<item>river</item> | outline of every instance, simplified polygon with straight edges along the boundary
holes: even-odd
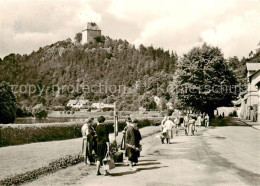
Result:
[[[48,117],[44,119],[32,118],[16,118],[15,122],[13,123],[16,124],[28,124],[41,123],[45,124],[43,123],[48,123],[65,122],[82,122],[86,120],[87,118],[88,117],[83,118],[85,117],[78,118],[72,117]]]

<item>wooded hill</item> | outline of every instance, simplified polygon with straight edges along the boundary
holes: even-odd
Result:
[[[0,60],[0,82],[5,81],[15,85],[35,85],[38,89],[31,95],[27,92],[21,92],[16,94],[20,104],[24,106],[33,106],[39,103],[43,103],[47,107],[57,106],[61,105],[65,106],[70,99],[76,99],[80,97],[95,102],[100,100],[106,103],[112,103],[116,100],[120,110],[137,110],[141,106],[150,109],[157,109],[153,96],[161,97],[164,104],[168,101],[175,103],[176,98],[175,94],[166,90],[168,85],[173,83],[173,77],[176,69],[178,58],[177,54],[171,51],[166,51],[162,48],[146,47],[142,45],[137,47],[121,39],[117,40],[102,36],[92,43],[82,45],[69,39],[63,41],[59,41],[51,45],[46,46],[29,55],[11,54]],[[229,67],[236,76],[239,83],[246,83],[246,62],[260,62],[260,51],[258,48],[255,53],[251,52],[248,58],[243,57],[241,61],[235,56],[226,60]],[[89,90],[84,92],[81,87],[86,84],[88,88],[95,87],[92,91]],[[124,91],[120,90],[115,92],[114,86],[118,87],[124,85]],[[78,91],[70,92],[72,85],[74,88],[79,87]],[[68,86],[62,91],[57,89],[63,86]],[[102,92],[99,91],[100,83],[103,87]],[[106,87],[110,87],[112,91],[105,91]]]
[[[172,97],[164,91],[171,80],[176,67],[177,57],[175,53],[163,50],[162,48],[145,47],[141,45],[137,48],[126,41],[121,40],[114,40],[108,37],[101,36],[96,42],[83,45],[72,42],[71,39],[57,42],[39,49],[39,50],[28,55],[10,54],[0,61],[0,81],[5,81],[15,85],[34,85],[38,88],[34,94],[29,95],[29,92],[16,94],[19,102],[23,105],[28,106],[33,106],[39,103],[43,103],[46,107],[61,105],[65,105],[69,99],[76,99],[81,96],[92,101],[97,101],[102,100],[107,103],[112,103],[117,100],[120,109],[129,110],[136,110],[139,106],[154,107],[153,98],[153,94],[168,100]],[[118,92],[111,91],[105,92],[105,89],[101,92],[96,88],[94,92],[88,91],[83,92],[79,87],[79,91],[70,92],[70,90],[62,91],[58,91],[56,87],[69,86],[80,87],[83,85],[91,86],[101,84],[108,87],[111,85],[116,86],[125,85],[126,89],[122,92]],[[45,91],[40,95],[41,90]]]

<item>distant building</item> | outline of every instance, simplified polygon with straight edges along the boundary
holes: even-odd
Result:
[[[89,101],[90,100],[86,100],[81,99],[77,100],[69,100],[69,102],[67,104],[68,107],[76,108],[80,108],[78,109],[85,107]]]
[[[173,110],[174,108],[172,103],[171,102],[169,102],[167,103],[166,104],[168,110]]]
[[[154,102],[155,102],[157,107],[160,106],[161,100],[158,96],[154,96]]]
[[[241,109],[238,109],[240,113],[239,117],[250,120],[255,121],[256,121],[256,116],[260,113],[256,110],[259,110],[260,102],[259,97],[260,99],[260,63],[248,63],[246,64],[247,70],[248,86],[246,91],[241,93],[240,94],[240,100],[236,101],[234,105],[238,107],[239,105]],[[260,119],[258,116],[258,120]]]
[[[31,109],[35,112],[39,110],[44,107],[42,103],[38,104],[37,104]]]
[[[82,32],[82,44],[83,44],[87,43],[92,42],[94,41],[96,37],[100,37],[101,35],[101,31],[100,29],[95,22],[89,22],[88,21],[87,26]]]
[[[113,111],[114,109],[114,104],[108,104],[102,103],[98,102],[100,103],[93,103],[91,106],[91,111],[94,112],[98,112]]]

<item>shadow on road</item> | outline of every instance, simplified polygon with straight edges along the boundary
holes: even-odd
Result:
[[[162,164],[159,162],[147,162],[145,163],[138,163],[138,166],[142,166],[151,165]]]
[[[139,162],[143,162],[152,161],[158,161],[156,160],[139,160]]]
[[[146,170],[150,170],[162,168],[167,167],[169,166],[154,166],[156,167],[141,168],[137,168],[137,170],[135,171],[129,171],[117,173],[111,173],[111,176],[115,177],[118,176],[122,176],[127,175],[134,174],[141,171]]]

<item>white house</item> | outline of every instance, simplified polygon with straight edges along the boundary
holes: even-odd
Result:
[[[85,106],[86,106],[89,101],[90,100],[86,100],[81,99],[77,100],[69,100],[69,102],[67,104],[68,107],[76,108],[80,108],[79,109],[84,107]]]
[[[174,108],[172,103],[171,102],[169,102],[167,103],[166,104],[168,110],[173,110]]]
[[[99,111],[110,111],[114,110],[114,104],[107,104],[100,102],[98,103],[93,103],[91,106],[91,110],[92,112]]]

